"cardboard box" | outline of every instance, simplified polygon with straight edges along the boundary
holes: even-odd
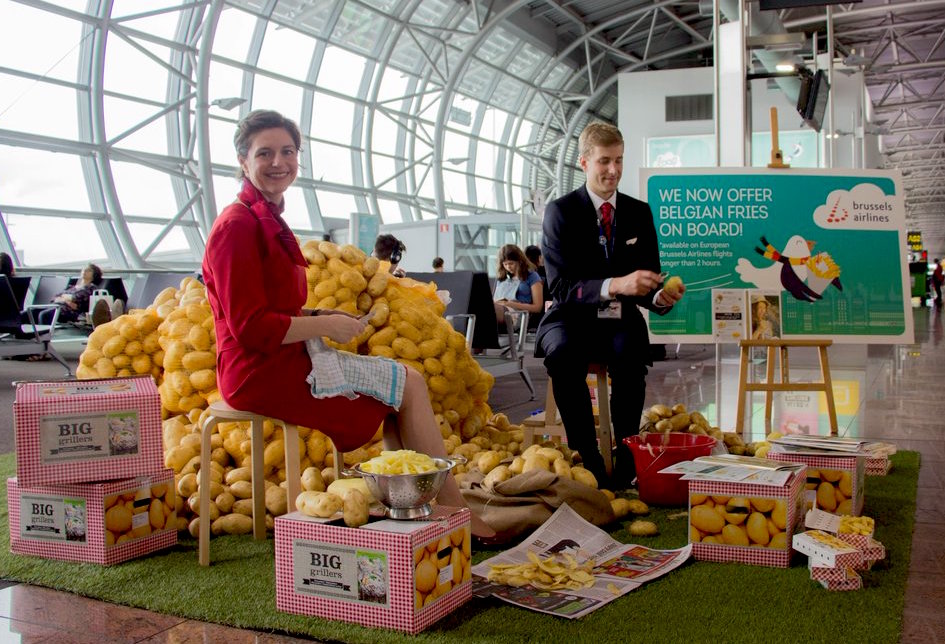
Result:
[[[862,553],[855,547],[826,532],[818,530],[809,530],[795,535],[793,548],[799,552],[808,556],[810,565],[818,567],[829,567],[842,568],[858,566],[862,563],[863,557]]]
[[[39,556],[44,558],[106,564],[114,564],[177,544],[177,526],[175,506],[174,472],[166,469],[159,475],[99,483],[56,485],[26,487],[15,478],[8,479],[8,502],[10,533],[10,548],[13,553]]]
[[[768,452],[767,458],[787,462],[804,463],[808,469],[808,478],[805,486],[808,506],[817,508],[833,513],[858,516],[862,513],[865,485],[865,457],[849,456],[819,456],[780,452]],[[828,492],[833,495],[833,505],[826,497]],[[822,476],[822,470],[827,470],[830,474]]]
[[[14,405],[18,482],[23,486],[102,481],[154,474],[164,470],[161,425],[161,404],[157,388],[151,376],[95,380],[18,383]]]
[[[790,563],[793,533],[802,515],[804,470],[794,474],[782,487],[746,483],[693,480],[689,481],[689,500],[690,536],[694,557],[698,560],[725,562],[731,561],[776,567],[788,567]],[[726,501],[726,506],[731,505],[730,517],[722,516],[724,524],[720,532],[698,531],[700,526],[705,527],[697,515],[706,511],[695,507],[713,505],[720,501]],[[747,537],[761,528],[762,522],[770,540],[764,546],[756,539]],[[768,521],[785,526],[779,532],[785,536],[772,536]],[[736,531],[743,530],[747,542],[739,545],[728,542],[743,538]],[[762,515],[757,520],[751,515]],[[750,546],[753,541],[757,546]]]
[[[892,468],[892,463],[888,456],[866,458],[865,474],[868,476],[883,476],[888,475]]]
[[[832,568],[834,567],[821,567],[811,566],[810,569],[811,578],[817,581],[828,590],[841,591],[857,590],[862,588],[862,578],[852,568],[846,567]]]
[[[419,521],[378,520],[356,529],[293,512],[275,519],[276,561],[276,606],[281,611],[355,623],[365,626],[395,629],[416,634],[470,599],[472,590],[470,565],[471,547],[470,514],[468,509],[437,506],[431,516]]]

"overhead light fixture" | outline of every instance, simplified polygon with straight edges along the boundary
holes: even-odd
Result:
[[[792,62],[785,62],[776,64],[775,69],[779,72],[791,72],[795,71],[795,64]]]
[[[224,110],[229,111],[247,102],[247,99],[239,97],[227,97],[225,98],[221,98],[211,101],[210,105],[213,106],[219,107]]]

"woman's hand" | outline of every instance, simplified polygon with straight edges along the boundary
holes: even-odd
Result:
[[[327,315],[319,316],[324,327],[324,331],[321,335],[325,336],[334,341],[340,343],[346,343],[359,335],[364,330],[366,323],[359,319],[342,312],[335,312],[333,313],[343,313],[339,315]]]

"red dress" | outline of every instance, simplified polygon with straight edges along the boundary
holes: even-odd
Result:
[[[234,408],[250,411],[322,431],[329,436],[340,451],[352,451],[369,441],[384,418],[393,409],[364,394],[353,400],[342,397],[315,399],[306,378],[312,367],[304,342],[281,344],[293,316],[299,316],[307,296],[304,261],[296,242],[281,219],[279,207],[267,202],[247,179],[244,185],[237,201],[226,207],[215,222],[207,243],[203,266],[207,295],[214,317],[217,339],[217,381],[222,397]]]

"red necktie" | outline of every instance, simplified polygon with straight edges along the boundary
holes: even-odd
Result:
[[[603,232],[609,242],[611,239],[611,234],[613,218],[613,208],[612,204],[608,202],[604,202],[600,208],[601,220],[601,224]]]

